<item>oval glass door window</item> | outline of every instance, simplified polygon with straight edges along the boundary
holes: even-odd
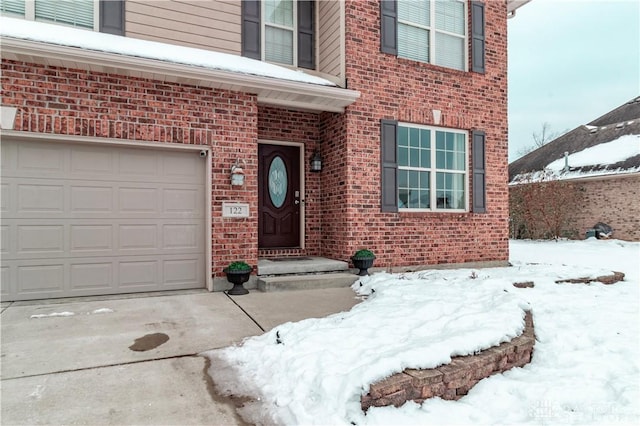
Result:
[[[268,181],[269,193],[271,201],[274,207],[279,208],[283,205],[286,197],[288,183],[286,167],[283,160],[280,156],[276,156],[272,161],[269,170]]]

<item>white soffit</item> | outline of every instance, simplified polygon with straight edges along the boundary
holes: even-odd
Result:
[[[507,12],[510,13],[514,12],[517,9],[530,2],[532,0],[507,0]]]

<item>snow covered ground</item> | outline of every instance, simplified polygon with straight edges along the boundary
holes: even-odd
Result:
[[[358,294],[369,296],[350,311],[323,318],[284,324],[260,336],[247,339],[243,344],[206,353],[213,361],[209,372],[217,386],[225,393],[253,398],[240,412],[248,421],[269,424],[355,424],[359,425],[454,424],[637,424],[640,419],[640,243],[592,239],[585,241],[540,242],[511,241],[511,267],[473,270],[426,271],[408,274],[376,274],[353,285]],[[401,407],[370,408],[365,415],[360,409],[360,395],[367,392],[369,384],[408,367],[428,368],[449,362],[451,356],[469,354],[521,334],[525,309],[532,309],[537,339],[531,364],[482,380],[459,402],[433,398],[420,405],[410,402]],[[554,280],[609,274],[614,270],[626,273],[625,281],[608,286],[601,284],[556,284]],[[535,288],[516,289],[513,282],[534,281]]]

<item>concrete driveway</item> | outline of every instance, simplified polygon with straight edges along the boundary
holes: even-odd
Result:
[[[268,293],[252,292],[248,295],[231,297],[223,293],[209,293],[204,291],[51,301],[2,303],[1,324],[1,424],[187,424],[217,425],[242,424],[230,402],[212,392],[212,382],[206,371],[206,360],[198,353],[241,342],[245,337],[255,335],[285,322],[324,316],[349,309],[359,301],[349,288]]]

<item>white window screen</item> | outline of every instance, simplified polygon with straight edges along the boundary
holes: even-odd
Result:
[[[465,31],[464,25],[465,21],[464,12],[464,4],[457,0],[440,0],[436,2],[436,29],[454,33],[460,35],[464,35]]]
[[[293,31],[286,30],[274,27],[266,26],[265,31],[265,59],[269,61],[293,65]]]
[[[81,27],[93,29],[94,25],[94,0],[35,0],[35,19],[40,20],[51,21]]]
[[[26,15],[25,14],[25,0],[0,0],[0,11],[3,13],[14,14],[22,16]]]
[[[429,62],[429,30],[416,27],[401,23],[398,23],[398,56],[424,62]]]
[[[430,26],[430,2],[421,0],[401,0],[397,2],[397,11],[399,20],[413,23],[419,25],[426,26]]]
[[[460,70],[464,70],[464,63],[465,59],[464,52],[464,43],[465,39],[458,37],[436,32],[435,37],[436,58],[435,62],[437,65]]]

